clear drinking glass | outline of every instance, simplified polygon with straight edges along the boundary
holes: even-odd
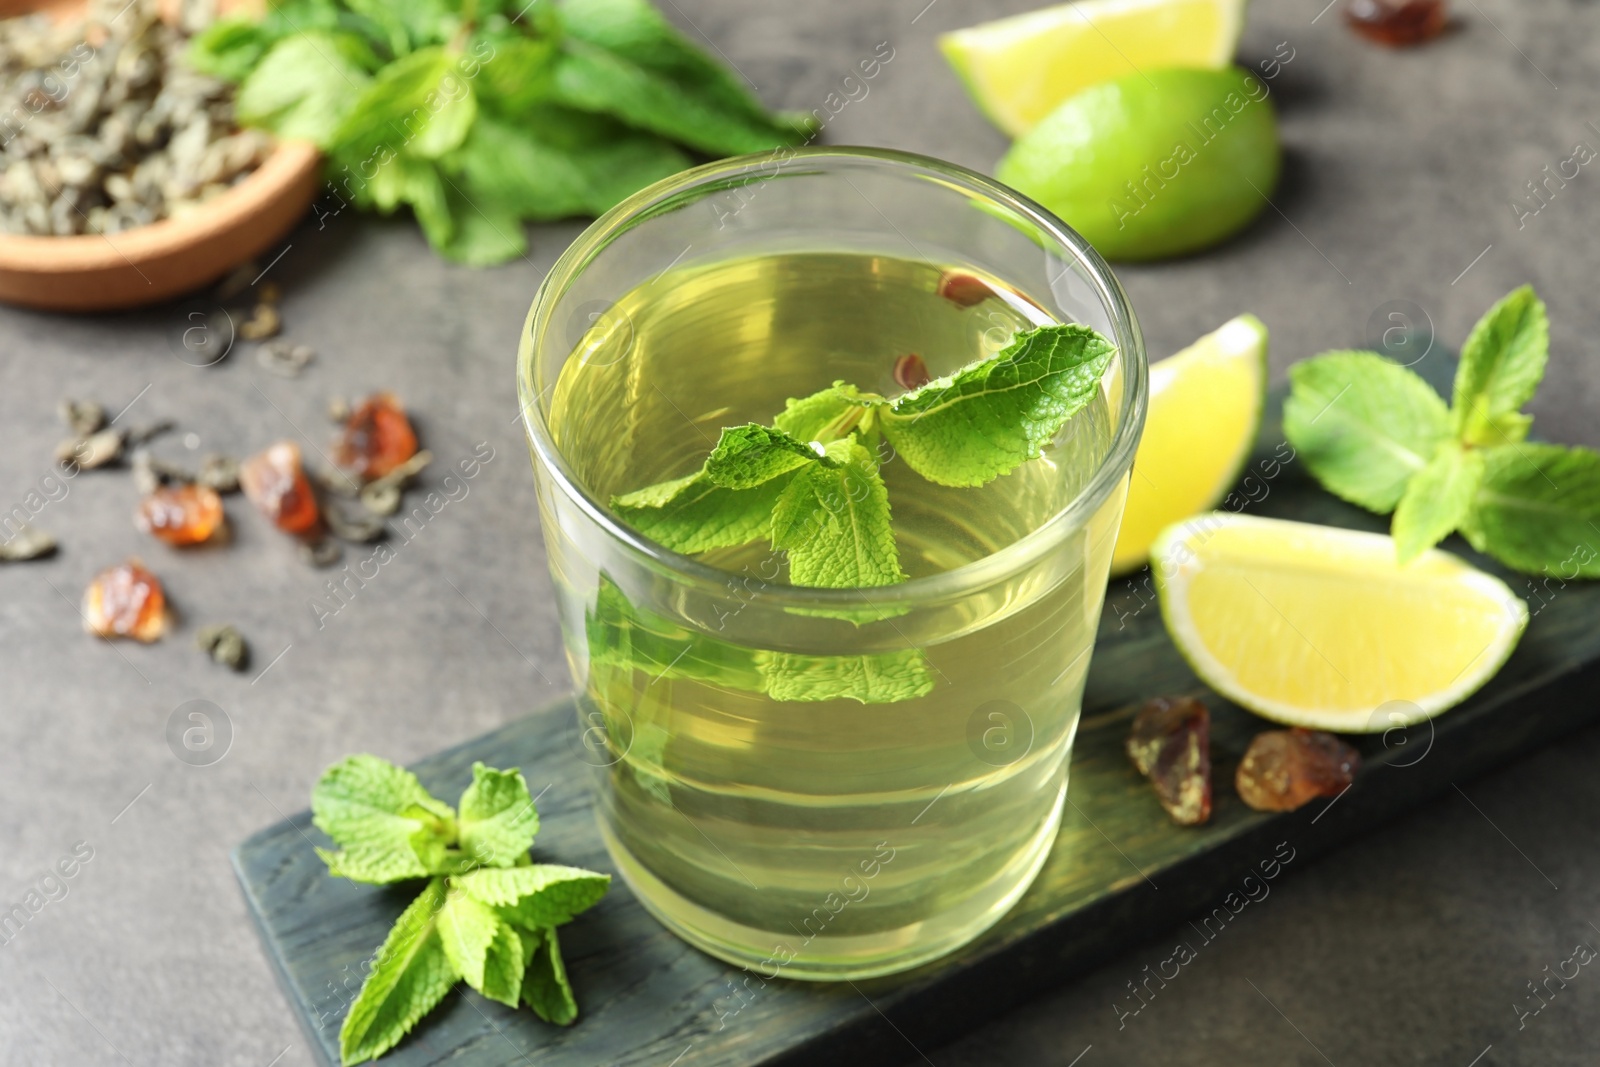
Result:
[[[1146,400],[1146,360],[1135,317],[1108,266],[1078,235],[1038,206],[984,176],[935,160],[888,151],[822,148],[727,160],[694,169],[640,192],[597,221],[563,254],[537,293],[521,340],[518,386],[538,484],[543,532],[579,708],[579,753],[596,768],[598,823],[619,871],[648,910],[696,947],[767,976],[842,980],[899,971],[952,951],[997,921],[1025,890],[1046,859],[1059,823],[1080,701]],[[763,543],[698,558],[674,553],[625,526],[607,509],[612,496],[696,471],[722,426],[771,421],[788,397],[803,397],[841,379],[891,395],[905,355],[916,353],[935,377],[999,350],[1017,330],[1049,321],[1089,324],[1118,347],[1095,402],[1065,427],[1042,457],[980,489],[941,489],[882,455],[907,581],[867,590],[791,587],[781,555]]]

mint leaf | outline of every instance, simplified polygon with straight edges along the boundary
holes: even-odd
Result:
[[[576,1000],[561,956],[556,932],[552,927],[527,932],[530,936],[524,940],[525,952],[530,940],[534,943],[522,987],[523,1000],[544,1021],[558,1025],[570,1025],[578,1015]]]
[[[481,991],[484,983],[484,970],[490,946],[503,920],[494,909],[451,886],[436,920],[436,927],[445,954],[453,970],[474,989]]]
[[[525,859],[539,827],[539,822],[532,798],[523,775],[516,769],[501,771],[488,768],[480,761],[472,765],[474,780],[460,798],[458,819],[460,848],[468,856],[491,867],[508,867]]]
[[[691,679],[724,688],[759,693],[764,684],[750,649],[689,630],[654,613],[633,606],[608,575],[601,575],[594,607],[585,615],[586,634],[591,670],[601,667],[620,669],[628,675],[622,684],[631,684],[632,671],[641,671],[653,680]]]
[[[312,793],[313,823],[344,849],[339,854],[318,850],[334,875],[372,883],[385,883],[428,875],[443,862],[446,849],[457,838],[454,810],[429,795],[413,774],[373,755],[354,755],[326,770]]]
[[[497,925],[495,936],[486,950],[482,985],[473,987],[482,995],[512,1008],[517,1008],[527,964],[522,937],[512,925],[503,921]]]
[[[350,35],[327,31],[311,31],[278,41],[264,55],[239,85],[234,108],[239,123],[265,127],[280,138],[309,140],[326,150],[335,143],[339,128],[357,100],[372,81],[358,63],[365,46]]]
[[[737,490],[718,487],[702,472],[613,498],[612,511],[642,534],[675,551],[689,554],[746,544],[767,534],[770,527],[771,514],[786,483],[778,478],[750,489]]]
[[[373,959],[371,969],[347,1015],[340,1032],[341,1063],[349,1065],[377,1058],[398,1043],[417,1021],[447,995],[459,976],[446,954],[437,929],[437,918],[445,905],[446,891],[443,879],[434,879],[400,916]]]
[[[569,103],[587,110],[613,114],[634,126],[653,130],[680,142],[715,154],[737,154],[799,143],[815,130],[811,117],[771,116],[743,84],[679,33],[653,6],[640,0],[565,0],[560,7],[562,24],[568,36],[557,76],[557,92]]]
[[[838,466],[835,461],[810,445],[781,431],[753,424],[723,429],[718,442],[705,463],[704,473],[713,484],[730,489],[747,489],[763,484],[803,466],[819,463],[826,467]]]
[[[1548,349],[1548,325],[1546,309],[1530,286],[1521,286],[1496,303],[1474,326],[1463,348],[1455,380],[1452,404],[1456,434],[1466,443],[1492,445],[1521,440],[1526,434],[1526,424],[1515,419],[1505,422],[1503,416],[1515,416],[1533,396],[1544,374]]]
[[[784,411],[774,419],[776,428],[802,441],[820,441],[825,444],[852,430],[869,410],[887,403],[881,396],[861,392],[846,382],[836,381],[833,386],[804,398],[788,400]]]
[[[1407,563],[1455,531],[1464,520],[1484,475],[1484,460],[1481,451],[1464,449],[1454,441],[1446,441],[1429,464],[1411,478],[1394,512],[1391,530],[1400,564]]]
[[[463,143],[478,113],[470,81],[458,69],[456,57],[439,46],[420,49],[384,67],[353,105],[335,135],[342,155],[369,158],[374,151],[422,160],[438,159]]]
[[[1290,368],[1291,392],[1284,405],[1284,431],[1290,443],[1322,486],[1341,498],[1378,513],[1389,513],[1400,501],[1410,478],[1427,465],[1450,434],[1450,415],[1442,398],[1419,376],[1374,352],[1334,351],[1298,363]]]
[[[934,681],[923,653],[915,648],[895,652],[853,656],[816,656],[776,652],[758,653],[758,662],[766,682],[767,692],[774,700],[812,702],[844,698],[867,704],[890,703],[922,697],[933,690]]]
[[[474,83],[480,104],[501,116],[505,121],[516,122],[530,110],[548,102],[552,96],[554,67],[559,50],[555,39],[517,36],[496,36],[486,40],[486,49],[492,49],[492,58],[481,65]]]
[[[606,50],[577,40],[569,40],[556,63],[554,89],[558,102],[583,110],[611,115],[628,124],[718,156],[763,151],[798,142],[802,138],[791,130],[728,107],[716,99]]]
[[[599,901],[610,885],[610,876],[595,872],[566,866],[537,864],[503,869],[483,868],[455,878],[452,885],[486,905],[501,908],[504,918],[529,928],[562,925]]]
[[[1520,571],[1563,579],[1600,577],[1600,454],[1588,449],[1533,443],[1483,449],[1484,475],[1461,530],[1473,547]]]
[[[256,20],[242,18],[228,18],[214,22],[192,38],[185,54],[185,61],[196,71],[230,82],[239,82],[256,66],[275,40]]]
[[[771,514],[773,545],[787,552],[790,580],[793,585],[834,588],[862,588],[891,584],[904,580],[891,523],[888,495],[872,454],[852,437],[826,445],[826,457],[832,464],[811,463],[792,474]]]
[[[1039,456],[1045,444],[1098,393],[1102,376],[1116,348],[1089,327],[1071,324],[1043,327],[1020,334],[997,356],[903,395],[877,415],[884,435],[912,469],[930,481],[949,486],[979,486]]]

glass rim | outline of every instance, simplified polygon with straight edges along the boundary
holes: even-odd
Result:
[[[1039,204],[991,178],[957,164],[898,150],[850,146],[815,146],[748,154],[704,164],[660,181],[633,194],[598,218],[566,248],[539,286],[524,325],[524,336],[530,339],[517,363],[520,417],[534,453],[561,492],[605,532],[654,570],[695,586],[723,588],[737,573],[708,564],[655,542],[621,521],[583,487],[556,446],[534,380],[538,344],[557,304],[592,258],[625,232],[691,190],[768,166],[773,157],[874,162],[902,170],[929,172],[1020,215],[1057,244],[1085,273],[1110,317],[1124,377],[1117,432],[1091,479],[1074,498],[1024,536],[992,553],[955,568],[885,586],[841,589],[798,586],[762,581],[761,595],[797,606],[875,607],[945,599],[988,586],[1037,562],[1071,532],[1083,527],[1128,473],[1143,429],[1148,389],[1147,363],[1141,332],[1127,296],[1105,260],[1080,234]]]

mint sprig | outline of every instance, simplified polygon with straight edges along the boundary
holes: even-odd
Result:
[[[546,0],[508,5],[497,0],[443,0],[395,4],[361,0],[273,0],[263,17],[220,20],[194,39],[187,57],[196,70],[239,83],[236,111],[239,120],[285,138],[311,140],[324,152],[332,191],[317,203],[318,219],[338,214],[347,203],[387,213],[408,204],[433,247],[454,260],[481,265],[513,258],[527,250],[523,222],[602,213],[636,190],[693,165],[692,153],[725,156],[801,144],[816,130],[812,116],[769,112],[736,77],[673,27],[647,0]]]
[[[1393,512],[1391,528],[1400,562],[1408,562],[1457,530],[1477,549],[1516,570],[1565,578],[1600,577],[1600,454],[1584,448],[1525,442],[1533,419],[1521,409],[1534,397],[1548,361],[1548,320],[1545,306],[1527,285],[1498,301],[1475,325],[1463,347],[1449,406],[1417,374],[1373,352],[1327,352],[1290,369],[1291,391],[1284,408],[1284,432],[1313,474],[1328,491],[1379,514]]]
[[[528,853],[539,827],[534,801],[519,770],[498,771],[475,762],[472,780],[455,810],[428,794],[412,773],[371,755],[355,755],[327,769],[312,793],[313,823],[340,846],[339,852],[317,849],[333,876],[376,885],[428,876],[423,892],[403,911],[373,958],[368,975],[340,1028],[341,1061],[348,1065],[375,1059],[395,1046],[460,980],[485,997],[513,1007],[525,1001],[545,1020],[566,1026],[576,1018],[577,1007],[561,961],[555,928],[595,904],[609,887],[610,876],[567,866],[533,864]]]
[[[915,473],[942,486],[981,486],[1040,455],[1045,445],[1095,396],[1116,347],[1086,325],[1049,325],[1018,334],[1002,352],[891,400],[841,381],[809,397],[789,400],[770,428],[754,424],[726,429],[699,472],[613,498],[612,509],[641,532],[676,552],[694,553],[751,543],[764,536],[787,557],[791,584],[824,588],[871,588],[904,580],[892,531],[889,496],[877,468],[875,443],[881,434]]]

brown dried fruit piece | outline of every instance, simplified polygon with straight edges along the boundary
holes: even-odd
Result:
[[[97,574],[85,590],[82,607],[86,631],[103,638],[129,637],[147,643],[159,639],[166,630],[167,617],[164,593],[160,581],[137,561],[132,559]]]
[[[903,388],[909,390],[917,389],[931,381],[932,377],[922,357],[914,352],[898,357],[894,365],[893,378]]]
[[[1330,733],[1296,728],[1288,730],[1265,731],[1253,739],[1236,772],[1236,789],[1246,804],[1257,811],[1293,811],[1319,796],[1336,796],[1351,784],[1360,767],[1361,760],[1358,751]]]
[[[1190,697],[1159,697],[1146,702],[1136,715],[1125,749],[1138,771],[1151,780],[1160,803],[1178,825],[1200,825],[1210,818],[1212,803],[1211,772],[1209,752],[1209,712],[1204,704]]]
[[[937,294],[960,307],[970,308],[995,295],[991,286],[974,275],[959,271],[949,271],[942,276],[938,285]]]
[[[304,538],[319,537],[322,531],[321,515],[315,496],[303,470],[300,449],[293,441],[280,441],[240,464],[239,481],[246,495],[266,517],[284,532]]]
[[[1408,47],[1418,45],[1438,36],[1447,27],[1448,17],[1444,0],[1353,0],[1344,11],[1345,21],[1357,34],[1375,42],[1393,47]]]
[[[140,502],[134,518],[137,527],[170,545],[183,546],[199,544],[211,538],[224,521],[221,498],[214,489],[198,484],[178,484],[159,487]]]
[[[379,391],[364,399],[349,415],[334,446],[334,461],[341,467],[367,480],[383,477],[410,459],[417,451],[417,438],[403,407],[395,394]]]

